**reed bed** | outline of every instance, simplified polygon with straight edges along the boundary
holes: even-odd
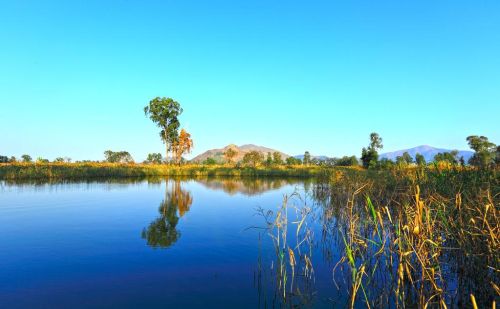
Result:
[[[350,307],[443,308],[458,307],[495,308],[500,296],[500,191],[498,174],[496,170],[448,169],[402,169],[383,173],[332,173],[327,181],[319,181],[310,192],[317,207],[306,204],[291,207],[298,215],[289,220],[289,197],[285,197],[282,206],[275,212],[259,211],[266,219],[267,233],[272,240],[276,253],[275,265],[276,290],[283,304],[293,306],[300,302],[296,296],[305,294],[294,288],[309,284],[315,268],[313,256],[315,249],[320,247],[324,261],[340,252],[341,256],[332,266],[332,290],[339,290],[345,303],[334,302],[333,304]],[[289,226],[294,226],[297,231],[295,238],[300,245],[291,246],[287,241],[290,236]],[[321,227],[321,235],[313,235],[311,227],[315,224]],[[313,287],[310,295],[314,295]]]
[[[134,177],[157,176],[241,176],[298,177],[310,177],[323,176],[329,174],[328,170],[315,166],[295,166],[257,167],[237,167],[226,165],[170,165],[132,164],[102,163],[14,163],[12,164],[0,164],[0,179],[6,180],[29,179],[61,179],[103,177]]]

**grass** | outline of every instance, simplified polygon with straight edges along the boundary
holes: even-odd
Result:
[[[8,180],[35,179],[67,179],[101,177],[133,177],[156,176],[265,176],[288,177],[308,177],[324,175],[328,173],[326,170],[315,166],[295,166],[257,167],[234,167],[226,165],[181,165],[183,166],[169,165],[129,164],[98,163],[15,163],[13,164],[0,164],[0,179]]]
[[[309,248],[321,245],[332,253],[341,250],[343,255],[333,268],[334,284],[338,289],[345,288],[346,305],[351,308],[360,306],[369,308],[390,307],[437,307],[441,308],[454,307],[495,308],[500,295],[500,181],[496,170],[435,168],[431,169],[413,169],[362,173],[333,171],[327,180],[319,181],[312,190],[313,200],[320,205],[318,218],[322,231],[322,238],[310,238],[299,234],[303,222],[311,222],[313,213],[307,203],[295,209],[298,214],[296,222],[288,218],[289,198],[285,196],[283,204],[276,213],[260,211],[265,216],[269,234],[276,250],[276,288],[285,303],[293,303],[292,286],[300,286],[296,276],[296,268],[305,271],[306,259],[311,261],[312,251],[300,252],[301,245],[292,246],[287,243],[287,230],[289,225],[296,225],[298,239]],[[345,285],[337,285],[335,278],[343,280]],[[306,275],[297,277],[309,279]],[[287,289],[287,281],[292,285]]]

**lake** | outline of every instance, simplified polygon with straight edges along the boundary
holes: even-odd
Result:
[[[310,179],[251,178],[165,179],[140,179],[91,180],[78,182],[0,183],[0,308],[102,308],[106,307],[227,308],[307,307],[324,308],[348,306],[352,283],[361,272],[364,285],[358,292],[356,307],[365,308],[364,298],[383,307],[394,307],[398,267],[387,261],[399,256],[392,251],[382,254],[381,244],[389,248],[395,233],[379,231],[361,223],[356,242],[361,243],[356,262],[357,272],[350,268],[346,256],[348,222],[370,220],[370,213],[359,207],[357,218],[343,211],[349,203],[349,195],[329,192],[327,187]],[[450,267],[443,267],[448,303],[458,304],[469,295],[459,293],[457,273]],[[414,304],[418,296],[408,293],[406,304]]]
[[[259,257],[272,255],[272,242],[259,227],[265,227],[263,218],[257,214],[258,207],[275,210],[281,204],[284,194],[304,191],[304,182],[280,179],[260,180],[156,180],[99,181],[45,184],[2,184],[0,198],[0,266],[0,305],[7,308],[62,307],[208,307],[257,307],[266,303],[272,304],[275,296],[271,285],[262,284],[260,289],[256,278]]]

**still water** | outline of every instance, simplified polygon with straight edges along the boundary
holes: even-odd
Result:
[[[277,179],[213,179],[209,180],[177,179],[152,179],[146,180],[93,181],[65,183],[15,184],[0,183],[0,307],[5,308],[159,307],[168,308],[210,307],[223,308],[289,307],[280,298],[278,284],[271,274],[276,268],[276,255],[271,237],[261,228],[266,226],[262,213],[280,208],[284,195],[298,194],[291,203],[315,205],[307,193],[311,182]],[[339,259],[335,252],[329,252],[327,257],[316,258],[314,272],[308,278],[298,303],[316,307],[330,307],[341,304],[345,305],[346,298],[335,286],[332,280],[332,268]],[[320,247],[311,250],[322,256],[322,251]]]

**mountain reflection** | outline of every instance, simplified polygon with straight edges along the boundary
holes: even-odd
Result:
[[[157,219],[150,223],[150,225],[142,231],[142,238],[146,240],[148,245],[154,248],[167,248],[176,242],[181,236],[180,231],[176,228],[180,217],[184,216],[189,210],[193,200],[190,192],[182,189],[180,180],[166,181],[165,199],[160,204],[158,211],[159,211],[160,215]],[[171,184],[171,188],[169,188],[169,184]]]
[[[305,180],[291,179],[267,178],[208,178],[206,179],[195,179],[196,182],[211,190],[221,190],[230,195],[234,195],[238,193],[249,196],[261,194],[273,190],[277,190],[287,185],[303,183]]]

